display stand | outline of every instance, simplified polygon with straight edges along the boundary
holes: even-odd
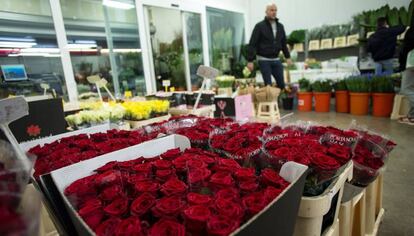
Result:
[[[104,101],[103,100],[100,89],[103,88],[104,88],[112,100],[114,101],[116,100],[115,98],[109,90],[106,85],[108,84],[107,80],[103,78],[102,79],[97,75],[93,75],[95,76],[91,76],[87,77],[88,82],[92,84],[95,84],[97,88],[98,93],[100,100],[100,101]]]

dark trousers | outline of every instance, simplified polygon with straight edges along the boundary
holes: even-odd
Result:
[[[283,66],[280,60],[269,61],[263,60],[259,60],[258,62],[259,66],[264,82],[265,85],[271,85],[272,81],[271,78],[272,74],[273,76],[276,80],[277,87],[281,88],[279,89],[284,89],[285,87],[283,70]]]

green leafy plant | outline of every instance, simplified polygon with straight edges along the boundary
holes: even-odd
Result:
[[[390,26],[394,26],[399,25],[400,20],[399,17],[399,10],[395,7],[393,8],[389,11],[387,17],[388,15],[388,23]]]
[[[314,82],[313,82],[311,87],[313,92],[332,92],[332,85],[330,80],[318,80]]]
[[[287,43],[291,45],[294,44],[300,43],[304,43],[305,40],[306,30],[302,30],[304,29],[300,30],[295,30],[291,32],[287,40]]]
[[[235,81],[235,77],[233,76],[221,75],[223,76],[218,76],[215,80],[218,87],[221,88],[229,88],[233,87],[233,85]]]
[[[410,24],[408,20],[409,16],[408,12],[406,8],[402,6],[399,10],[399,13],[400,23],[405,26],[409,26],[409,24]]]
[[[371,91],[374,93],[392,93],[396,92],[394,90],[393,81],[391,77],[389,76],[375,76],[372,78],[371,85]]]
[[[322,33],[320,28],[316,28],[309,30],[308,33],[309,40],[320,40],[321,38]]]
[[[348,91],[356,93],[369,93],[370,91],[370,82],[366,76],[354,76],[356,77],[352,77],[348,78],[345,80]]]
[[[305,78],[303,78],[298,81],[299,85],[299,91],[302,92],[311,92],[312,90],[312,89],[310,81]]]
[[[336,82],[335,82],[333,86],[335,91],[346,91],[347,89],[347,88],[345,80],[340,80]]]

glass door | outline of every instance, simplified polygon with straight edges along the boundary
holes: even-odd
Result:
[[[195,90],[201,85],[201,80],[196,74],[197,67],[203,63],[203,58],[201,26],[201,18],[200,14],[169,8],[154,6],[144,6],[145,12],[145,19],[148,30],[151,47],[151,60],[153,64],[153,77],[155,81],[157,92],[164,89],[162,81],[166,80],[170,80],[170,87],[174,87],[176,91]]]

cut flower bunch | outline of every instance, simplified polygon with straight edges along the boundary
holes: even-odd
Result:
[[[272,169],[266,168],[257,173],[255,169],[242,167],[234,160],[220,158],[217,154],[196,148],[191,148],[182,152],[178,149],[172,149],[159,156],[151,158],[139,158],[134,160],[121,162],[110,162],[95,170],[94,174],[78,180],[74,182],[66,188],[64,193],[68,197],[80,216],[97,235],[175,235],[179,236],[190,235],[207,235],[222,236],[230,234],[272,202],[290,184]]]

